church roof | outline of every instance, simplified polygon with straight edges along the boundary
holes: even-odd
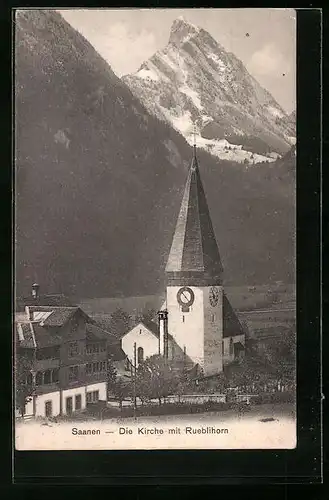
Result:
[[[215,278],[219,278],[223,270],[207,202],[200,175],[196,154],[195,147],[192,161],[186,184],[170,252],[166,268],[166,273],[181,273],[185,274],[190,272],[204,275],[206,277]]]
[[[226,295],[223,293],[223,338],[231,337],[239,335],[244,335],[245,333],[240,322],[229,301]]]

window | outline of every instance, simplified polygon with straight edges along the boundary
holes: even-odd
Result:
[[[45,402],[45,416],[48,418],[52,417],[52,402],[53,401],[49,400]]]
[[[27,380],[26,378],[27,385],[32,385],[33,381],[32,373],[30,371],[27,375]]]
[[[126,360],[125,367],[125,371],[130,371],[131,367],[130,368],[130,363],[128,357]]]
[[[52,372],[52,382],[55,383],[59,381],[59,371],[58,369],[54,369]]]
[[[72,342],[69,344],[69,348],[68,355],[69,357],[73,357],[78,355],[78,343],[76,342]]]
[[[78,366],[70,366],[69,369],[69,381],[74,381],[78,380]]]
[[[58,359],[59,357],[59,346],[51,346],[53,347],[48,347],[42,348],[37,350],[36,354],[36,358],[39,360],[50,359]]]
[[[75,410],[80,410],[82,406],[82,398],[80,394],[75,396]]]
[[[222,355],[224,355],[225,351],[225,345],[223,340],[222,342]]]
[[[105,361],[100,362],[88,363],[86,366],[86,372],[87,374],[103,372],[107,370],[107,362]]]
[[[73,398],[71,397],[67,397],[66,400],[66,414],[70,415],[71,413],[72,415],[73,409]]]
[[[46,370],[44,373],[44,384],[50,384],[51,382],[51,370]]]
[[[137,355],[138,363],[139,364],[143,362],[144,358],[144,351],[142,347],[138,347]]]
[[[99,391],[97,390],[98,391],[87,392],[86,397],[87,404],[88,403],[93,403],[98,402],[99,398]]]
[[[70,323],[71,331],[74,332],[76,331],[78,327],[78,323],[77,318],[72,318],[71,322]]]
[[[86,347],[86,353],[89,354],[103,352],[106,350],[106,347],[104,343],[94,343],[92,344],[87,344]]]
[[[36,385],[38,386],[43,384],[43,376],[42,372],[37,372],[36,377]]]

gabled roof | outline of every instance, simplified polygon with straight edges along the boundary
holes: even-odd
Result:
[[[139,325],[140,325],[144,326],[147,330],[158,338],[159,338],[159,329],[157,323],[156,323],[152,321],[142,320],[144,321],[136,321],[136,322],[128,331],[124,333],[121,337],[122,338],[129,333],[135,328]]]
[[[188,176],[177,222],[166,268],[166,273],[184,273],[188,272],[197,273],[201,273],[206,277],[215,278],[220,279],[223,269],[206,198],[201,179],[196,155],[195,146],[190,170]]]
[[[22,323],[18,322],[19,323],[15,323],[15,335],[16,341],[19,345],[20,347],[31,348],[35,348],[36,346],[36,342],[35,337],[34,330],[31,323],[29,322]]]
[[[119,342],[117,338],[112,334],[104,330],[97,325],[93,323],[87,323],[86,326],[87,336],[87,340],[105,340],[113,343],[117,343]]]
[[[29,311],[33,313],[33,321],[39,321],[41,326],[47,326],[51,327],[62,326],[77,312],[89,319],[89,318],[78,306],[71,307],[45,306],[27,306]]]
[[[245,333],[240,322],[229,301],[227,297],[224,292],[223,297],[223,337],[225,338],[240,335],[244,335]]]

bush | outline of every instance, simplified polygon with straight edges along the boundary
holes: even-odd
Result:
[[[264,393],[259,395],[255,398],[253,400],[254,404],[263,404],[284,403],[294,403],[296,398],[295,393],[292,391],[284,391],[286,392]]]

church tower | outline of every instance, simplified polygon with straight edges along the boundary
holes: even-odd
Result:
[[[166,291],[167,297],[168,325],[169,333],[181,348],[186,350],[186,355],[195,363],[202,367],[205,375],[212,375],[223,371],[223,311],[222,264],[200,175],[195,145],[194,144],[192,161],[187,180],[166,269],[167,286]]]

